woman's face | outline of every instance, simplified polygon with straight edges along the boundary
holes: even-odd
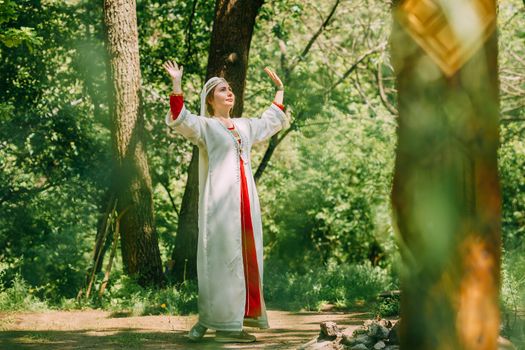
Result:
[[[222,82],[215,87],[213,98],[210,104],[215,111],[222,109],[228,108],[229,109],[233,108],[235,101],[235,96],[233,93],[231,88],[228,83]]]

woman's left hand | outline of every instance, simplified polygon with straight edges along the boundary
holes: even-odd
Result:
[[[284,88],[283,84],[281,80],[276,74],[276,73],[272,71],[269,67],[265,67],[264,70],[272,80],[275,84],[279,90],[283,90]]]

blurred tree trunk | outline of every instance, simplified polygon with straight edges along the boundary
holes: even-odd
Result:
[[[452,349],[495,350],[499,331],[500,241],[501,200],[497,164],[497,152],[499,144],[499,103],[497,53],[497,40],[495,30],[479,49],[453,74],[445,74],[410,36],[396,14],[402,1],[394,7],[395,20],[391,40],[392,59],[396,73],[398,93],[399,125],[392,200],[399,233],[399,243],[404,265],[401,276],[402,302],[401,349],[436,350]],[[488,7],[496,5],[490,0]]]
[[[135,0],[104,0],[104,7],[107,47],[110,59],[112,90],[112,133],[115,161],[113,179],[117,194],[117,210],[120,215],[126,211],[121,220],[121,247],[125,273],[136,277],[141,285],[153,284],[158,286],[163,280],[162,266],[154,223],[152,187],[143,135],[144,125],[141,102],[141,77],[139,59],[138,37]]]
[[[245,84],[249,52],[256,16],[263,3],[263,0],[216,0],[215,16],[209,52],[206,80],[214,76],[224,77],[230,84],[236,97],[235,105],[232,112],[232,116],[238,117],[242,116]],[[198,216],[198,148],[194,146],[188,173],[188,178],[181,206],[179,221],[175,245],[172,255],[174,263],[173,276],[176,282],[181,282],[185,279],[196,280],[197,274],[196,264],[197,258]]]

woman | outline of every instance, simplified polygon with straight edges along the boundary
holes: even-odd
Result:
[[[284,90],[281,80],[269,68],[264,70],[278,87],[273,103],[259,118],[231,118],[230,114],[235,102],[235,97],[228,83],[222,78],[214,77],[208,80],[202,90],[200,115],[191,114],[184,106],[181,85],[183,68],[169,61],[163,65],[173,82],[173,91],[170,95],[170,111],[166,117],[166,123],[199,147],[199,230],[197,260],[199,295],[199,322],[188,332],[188,337],[194,341],[202,338],[208,328],[217,330],[215,340],[221,342],[254,342],[256,338],[243,330],[243,325],[262,328],[269,328],[263,295],[263,257],[262,228],[259,202],[250,162],[250,151],[253,144],[266,140],[286,126],[287,121],[283,105]]]

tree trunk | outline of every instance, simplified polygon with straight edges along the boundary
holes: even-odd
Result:
[[[230,84],[236,97],[235,105],[232,112],[232,116],[241,117],[243,109],[243,100],[250,44],[257,14],[263,3],[263,0],[216,0],[215,16],[209,52],[206,80],[214,76],[224,77]],[[188,178],[181,207],[178,229],[172,259],[174,263],[174,277],[176,282],[182,282],[185,278],[196,280],[196,264],[198,229],[198,149],[194,147],[191,161],[188,171]]]
[[[392,60],[396,71],[399,115],[398,140],[392,197],[404,267],[401,280],[401,349],[438,350],[452,349],[465,350],[496,350],[499,327],[498,297],[500,281],[500,225],[501,201],[497,165],[497,151],[499,144],[499,99],[497,69],[497,40],[495,30],[489,31],[480,49],[474,50],[460,65],[448,59],[464,55],[453,44],[460,41],[445,30],[438,33],[449,36],[438,38],[449,51],[438,64],[434,48],[425,47],[424,39],[409,31],[400,11],[408,1],[399,1],[394,8],[394,26],[391,39]],[[495,12],[495,2],[483,1],[485,5]],[[446,2],[435,1],[437,8]],[[478,1],[465,2],[475,7]],[[455,7],[461,1],[447,3]]]
[[[143,135],[144,127],[140,93],[141,81],[136,13],[136,5],[134,0],[104,0],[104,10],[107,39],[107,49],[109,53],[112,78],[112,102],[111,106],[112,120],[112,136],[115,160],[114,174],[113,179],[117,193],[118,203],[117,210],[119,214],[126,212],[121,221],[121,248],[125,272],[135,277],[141,285],[153,284],[158,286],[163,280],[162,266],[154,222],[152,188]]]
[[[199,160],[198,147],[194,146],[190,163],[188,167],[188,175],[186,185],[181,204],[179,217],[177,234],[175,238],[175,245],[172,254],[173,267],[171,271],[172,276],[177,284],[187,280],[197,280],[197,268],[196,264],[197,260],[198,220],[198,203],[199,199],[198,168]]]

